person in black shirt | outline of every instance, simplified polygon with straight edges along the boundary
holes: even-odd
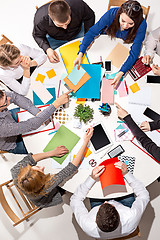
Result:
[[[34,18],[34,23],[33,36],[38,45],[46,52],[50,62],[59,62],[59,56],[54,50],[63,44],[67,42],[76,38],[84,36],[84,35],[95,22],[95,15],[92,9],[82,0],[55,0],[50,3],[48,3],[40,7],[37,11]]]

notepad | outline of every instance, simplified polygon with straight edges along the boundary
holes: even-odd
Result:
[[[77,68],[77,65],[76,65],[68,76],[68,78],[74,85],[78,85],[77,84],[79,81],[83,76],[86,72],[80,65],[79,71]]]
[[[55,88],[47,88],[47,89],[52,96],[52,99],[47,102],[46,104],[51,104],[55,101],[53,100],[56,100]],[[33,104],[36,105],[43,105],[44,104],[34,91],[33,92]]]
[[[113,80],[114,79],[109,79],[103,78],[102,80],[101,95],[101,99],[102,103],[106,103],[113,104],[114,102],[114,88],[112,84],[111,86],[111,84]]]
[[[104,165],[105,167],[105,168],[104,172],[100,175],[100,179],[101,185],[103,192],[104,196],[110,193],[111,189],[109,187],[107,191],[107,187],[111,186],[113,191],[115,190],[113,186],[115,186],[113,185],[119,186],[119,190],[117,186],[117,191],[122,191],[123,188],[123,191],[126,191],[124,179],[121,170],[115,167],[114,163],[119,162],[118,157],[114,157],[116,158],[111,158],[106,160],[99,164],[101,165],[99,166]],[[121,187],[122,185],[122,189]]]
[[[31,86],[32,89],[41,100],[44,104],[45,104],[53,98],[53,97],[45,87],[40,81],[34,81]]]
[[[118,43],[117,44],[111,52],[107,57],[106,60],[111,60],[113,66],[118,67],[116,68],[120,68],[120,67],[124,62],[129,55],[129,49],[123,46],[122,44]]]
[[[63,60],[65,66],[68,73],[68,74],[72,71],[73,67],[73,63],[76,58],[79,51],[79,45],[82,43],[79,41],[79,40],[72,43],[66,45],[59,48],[60,53]],[[82,63],[87,64],[90,62],[88,60],[85,53],[83,56]]]
[[[101,67],[100,65],[92,64],[82,64],[82,66],[86,72],[90,75],[91,78],[76,92],[77,98],[91,98],[100,99],[100,91],[101,73]]]
[[[80,139],[80,137],[78,136],[70,130],[63,125],[61,125],[57,132],[50,141],[47,145],[43,151],[45,152],[50,151],[61,145],[64,145],[69,151],[69,153],[68,153],[63,156],[58,158],[59,157],[54,157],[52,158],[60,164],[62,164],[68,155]]]

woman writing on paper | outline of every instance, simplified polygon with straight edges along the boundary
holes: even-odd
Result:
[[[86,133],[84,137],[84,141],[82,146],[74,159],[64,168],[58,173],[54,175],[44,173],[44,167],[36,166],[38,161],[51,157],[55,156],[57,157],[61,157],[67,153],[68,153],[68,149],[65,148],[65,146],[60,146],[55,149],[51,151],[32,155],[33,154],[29,154],[25,157],[19,162],[11,169],[12,178],[14,179],[14,183],[29,199],[34,204],[39,207],[44,208],[57,205],[62,203],[62,193],[61,188],[57,186],[62,182],[68,177],[72,175],[77,171],[80,161],[81,161],[88,143],[93,133],[93,128],[89,128]]]
[[[47,59],[47,57],[45,53],[40,50],[38,50],[22,44],[17,47],[14,45],[8,44],[4,44],[0,46],[0,79],[9,89],[14,91],[22,95],[27,95],[29,89],[30,83],[30,75],[35,68],[35,66],[38,66],[44,63]]]
[[[147,25],[145,20],[143,18],[143,11],[141,6],[139,2],[130,0],[121,5],[121,7],[113,8],[106,12],[96,24],[90,28],[88,32],[86,33],[81,45],[80,45],[78,57],[74,60],[74,67],[78,62],[78,68],[82,61],[82,57],[89,45],[93,42],[94,38],[100,34],[106,34],[113,38],[120,38],[124,40],[124,43],[132,43],[131,49],[129,55],[127,59],[121,67],[119,71],[114,78],[112,84],[115,88],[119,81],[124,74],[130,69],[137,59],[139,55],[141,48],[142,43],[145,37],[146,29]]]
[[[156,52],[160,57],[160,27],[151,32],[150,33],[147,37],[145,44],[145,48],[144,55],[145,55],[142,60],[143,63],[145,64],[149,64],[151,63],[153,58]],[[155,75],[159,75],[160,77],[160,67],[157,65],[153,64],[152,66],[152,70]]]
[[[123,119],[132,132],[133,134],[136,138],[147,151],[160,163],[160,147],[155,144],[144,132],[145,131],[152,131],[160,128],[160,120],[149,122],[146,121],[141,123],[140,127],[136,124],[129,113],[125,110],[118,104],[116,103],[117,110],[117,114],[120,119]]]

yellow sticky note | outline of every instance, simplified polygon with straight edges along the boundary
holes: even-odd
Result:
[[[140,89],[137,83],[132,84],[131,86],[129,86],[132,92],[134,93],[140,90]]]
[[[80,104],[84,105],[84,104],[86,100],[86,98],[77,98],[76,104]]]
[[[38,73],[37,77],[36,77],[35,81],[40,81],[42,84],[44,82],[45,76],[41,74]]]
[[[55,69],[52,69],[46,72],[46,73],[49,79],[50,79],[56,76],[56,74],[54,70]]]
[[[86,148],[86,149],[84,153],[84,157],[86,158],[92,153],[90,149],[87,147]]]

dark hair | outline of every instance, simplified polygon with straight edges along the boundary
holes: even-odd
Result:
[[[0,100],[4,95],[4,91],[0,90]]]
[[[49,15],[52,20],[56,20],[61,23],[66,23],[69,18],[70,14],[71,16],[71,11],[70,7],[67,2],[66,2],[63,0],[56,0],[49,4],[48,11]]]
[[[143,20],[143,10],[139,2],[131,0],[129,0],[122,4],[120,8],[119,8],[115,17],[112,23],[108,28],[105,33],[113,38],[116,36],[116,32],[118,31],[120,25],[119,20],[121,14],[124,13],[130,18],[134,21],[134,26],[129,29],[126,39],[123,41],[126,43],[131,43],[133,42],[136,35],[138,29],[140,25]],[[134,8],[135,5],[138,10],[135,11]]]
[[[16,46],[9,44],[4,44],[0,46],[0,65],[4,67],[10,66],[11,65],[13,60],[14,60],[20,56],[20,51]]]
[[[106,232],[111,232],[115,230],[118,227],[120,220],[119,214],[115,207],[108,203],[105,203],[101,205],[97,213],[96,220],[97,225],[101,231]]]

